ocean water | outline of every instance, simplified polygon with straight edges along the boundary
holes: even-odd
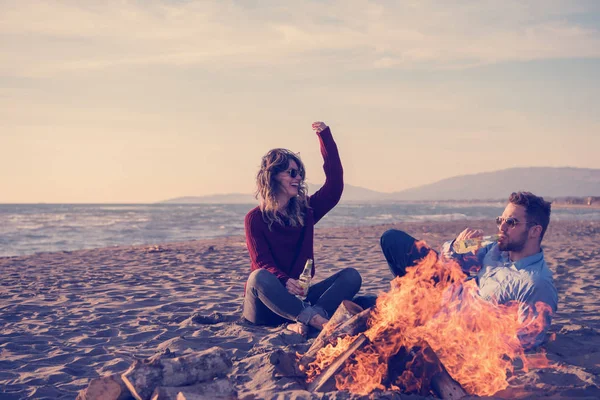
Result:
[[[0,256],[26,255],[41,252],[65,251],[121,245],[155,244],[244,234],[244,216],[255,205],[223,204],[202,204],[186,205],[164,204],[0,204]],[[442,203],[388,203],[384,204],[338,204],[316,227],[329,227],[373,225],[409,221],[426,221],[473,220],[493,218],[501,214],[504,208],[504,203],[483,205]],[[552,215],[553,220],[569,219],[600,220],[600,210],[570,209],[556,209]]]

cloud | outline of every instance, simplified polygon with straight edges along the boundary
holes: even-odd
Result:
[[[577,16],[587,14],[600,19],[600,9],[593,2],[579,1],[457,0],[442,2],[427,0],[395,2],[358,0],[310,1],[287,3],[264,1],[255,4],[233,1],[158,1],[138,2],[122,0],[92,1],[57,1],[51,2],[10,0],[0,2],[0,34],[4,39],[0,44],[0,74],[17,76],[50,76],[74,72],[152,65],[175,67],[199,67],[217,70],[256,67],[311,69],[324,60],[333,68],[371,69],[408,68],[446,69],[504,62],[546,59],[600,57],[600,33],[598,29],[577,22]]]

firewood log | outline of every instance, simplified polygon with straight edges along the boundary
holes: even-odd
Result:
[[[339,371],[348,359],[355,351],[370,341],[368,339],[362,332],[350,345],[347,349],[334,360],[314,381],[309,384],[308,391],[313,392],[317,392],[322,390],[333,376]]]
[[[371,308],[354,315],[334,328],[327,331],[323,330],[324,333],[316,338],[309,349],[301,358],[299,362],[300,369],[305,370],[308,365],[316,359],[317,352],[327,345],[335,342],[337,338],[348,335],[353,336],[366,330],[368,319],[371,313]]]
[[[159,386],[184,386],[206,381],[226,374],[232,366],[232,362],[226,352],[217,346],[204,351],[177,357],[171,357],[161,354],[154,356],[147,360],[136,360],[132,366],[121,376],[133,396],[138,400],[149,400],[155,388]]]
[[[122,400],[129,399],[131,396],[127,387],[119,374],[114,374],[112,375],[92,379],[87,388],[80,391],[76,399],[77,400]]]
[[[275,367],[274,371],[274,375],[276,378],[287,377],[304,377],[305,374],[299,370],[297,362],[297,357],[295,352],[287,352],[281,349],[277,349],[270,353],[269,362]]]
[[[433,392],[441,399],[459,399],[468,395],[467,393],[458,382],[453,379],[433,349],[426,343],[423,349],[423,356],[426,361],[436,366],[433,374],[430,380],[430,386]]]
[[[468,395],[459,383],[452,378],[443,364],[435,352],[427,342],[421,342],[419,346],[414,347],[409,350],[402,347],[397,354],[388,360],[388,378],[390,383],[394,383],[406,368],[410,368],[412,378],[414,382],[408,384],[413,390],[416,386],[421,388],[417,394],[424,396],[430,395],[430,390],[441,399],[459,399]],[[413,384],[419,382],[418,386]]]
[[[204,382],[189,386],[177,387],[156,387],[152,395],[151,400],[174,400],[179,398],[178,395],[181,394],[184,398],[191,399],[219,399],[228,400],[236,398],[236,393],[234,387],[228,379],[217,379],[210,382]]]
[[[215,398],[208,395],[200,395],[191,393],[183,392],[179,392],[175,398],[172,399],[175,400],[212,400]]]
[[[355,315],[363,311],[363,308],[359,306],[351,301],[347,300],[343,300],[325,326],[318,336],[326,335],[332,332],[336,328],[343,323]]]

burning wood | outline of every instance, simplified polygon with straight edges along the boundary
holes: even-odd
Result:
[[[366,330],[366,324],[371,312],[370,309],[365,310],[350,301],[345,300],[338,308],[324,329],[320,333],[314,341],[309,349],[301,358],[299,362],[300,369],[305,371],[309,363],[313,362],[316,358],[318,351],[329,344],[335,343],[336,339],[346,335],[353,336]]]
[[[435,353],[428,344],[424,343],[422,348],[413,348],[407,353],[391,359],[402,365],[389,365],[389,372],[396,371],[396,378],[401,370],[405,371],[410,368],[409,373],[419,381],[416,386],[420,395],[428,395],[431,390],[441,399],[460,399],[468,394],[458,382],[453,379]],[[319,376],[309,384],[308,390],[312,392],[326,391],[332,389],[331,377],[337,374],[356,351],[369,343],[368,339],[362,332],[352,342],[345,351],[338,356]],[[388,380],[393,381],[395,377],[391,376]]]
[[[404,347],[393,357],[388,362],[388,383],[395,384],[397,380],[403,391],[410,392],[416,392],[423,396],[427,396],[432,392],[438,397],[442,399],[459,399],[467,395],[467,393],[458,382],[453,379],[433,349],[425,342],[420,346],[412,348],[407,352]],[[403,376],[399,379],[403,374],[409,377]]]
[[[361,307],[351,301],[347,300],[343,300],[342,302],[319,335],[321,337],[332,332],[336,328],[363,310]]]
[[[459,399],[467,395],[467,393],[458,382],[453,379],[448,372],[431,347],[427,344],[424,345],[422,355],[425,362],[435,367],[433,374],[431,377],[430,382],[431,389],[442,399]]]
[[[311,390],[320,390],[329,382],[331,375],[336,374],[336,389],[363,395],[386,389],[414,392],[434,393],[441,398],[457,399],[468,394],[489,396],[508,386],[507,377],[513,369],[513,361],[518,358],[527,363],[518,335],[524,324],[518,317],[518,304],[498,305],[480,298],[475,281],[465,281],[465,275],[457,264],[440,259],[432,252],[419,264],[408,269],[406,275],[393,281],[389,292],[380,296],[375,309],[362,311],[336,327],[322,333],[299,362],[301,369],[305,371]],[[361,331],[368,340],[353,338]]]
[[[389,373],[394,374],[394,369],[397,375],[388,378],[393,382],[400,372],[410,368],[409,373],[419,380],[417,387],[419,394],[427,396],[431,390],[441,399],[460,399],[468,394],[457,381],[453,379],[428,343],[424,343],[421,348],[414,348],[398,357],[392,357],[390,361],[394,360],[397,365],[389,364]],[[345,351],[338,356],[318,377],[309,384],[308,390],[312,392],[327,391],[332,389],[331,377],[338,373],[356,351],[369,343],[368,339],[362,332],[352,342]]]
[[[368,338],[364,334],[360,334],[350,345],[346,351],[339,356],[334,362],[330,364],[328,368],[321,374],[309,385],[308,390],[312,392],[317,391],[321,391],[332,377],[343,367],[345,363],[352,354],[359,348],[368,342]]]

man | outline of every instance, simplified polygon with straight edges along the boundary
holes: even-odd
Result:
[[[524,330],[519,336],[524,349],[531,349],[543,343],[546,331],[550,324],[552,313],[556,312],[558,299],[551,272],[545,262],[541,243],[550,219],[551,205],[541,197],[536,196],[529,192],[519,192],[510,194],[509,202],[501,216],[496,218],[500,238],[497,243],[493,243],[481,248],[474,254],[458,255],[452,249],[453,241],[445,243],[442,248],[443,257],[456,260],[467,275],[474,271],[480,294],[485,299],[502,305],[514,300],[520,303],[521,319],[530,316],[543,318],[543,330],[539,332],[529,333]],[[399,230],[389,230],[381,236],[381,247],[392,273],[396,276],[404,276],[407,267],[414,265],[429,252],[428,248],[415,246],[416,239]],[[456,240],[463,240],[482,236],[482,230],[467,228],[457,236]]]

